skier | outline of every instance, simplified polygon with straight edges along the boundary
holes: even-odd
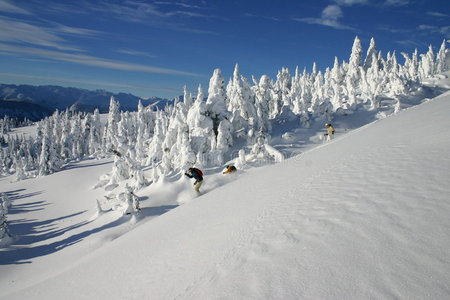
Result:
[[[225,167],[225,168],[222,173],[225,174],[230,174],[237,171],[236,167],[232,165],[228,165],[226,166]]]
[[[326,130],[327,128],[327,133],[325,134],[326,138],[327,141],[331,140],[335,132],[335,130],[333,126],[331,124],[327,123],[325,125]]]
[[[200,190],[199,190],[203,182],[203,175],[202,171],[196,168],[189,168],[185,173],[186,176],[190,178],[194,178],[195,180],[194,184],[194,188],[197,193],[200,193]]]

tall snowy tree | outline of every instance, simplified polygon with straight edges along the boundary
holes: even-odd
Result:
[[[441,73],[447,71],[449,68],[448,60],[447,57],[446,40],[444,39],[440,47],[439,51],[437,55],[436,64],[436,71],[437,73]]]
[[[262,132],[267,133],[271,130],[271,126],[269,120],[269,103],[271,99],[272,93],[272,87],[270,79],[267,75],[263,75],[260,80],[255,92],[256,96],[256,106],[258,126],[258,131]]]
[[[220,122],[224,117],[227,111],[226,104],[226,93],[224,85],[224,80],[221,74],[221,69],[215,69],[213,75],[210,80],[209,85],[208,91],[207,106],[207,110],[209,115],[213,121],[213,130],[217,136],[218,131],[218,127]]]
[[[377,58],[377,52],[375,44],[375,39],[372,37],[370,41],[370,43],[369,47],[367,51],[366,57],[364,63],[364,70],[367,71],[372,65]]]
[[[51,128],[50,123],[48,120],[44,122],[42,143],[39,161],[39,176],[49,175],[60,169],[61,165],[61,162],[56,152],[55,146],[55,142],[53,141]]]
[[[117,142],[115,137],[118,135],[118,125],[121,119],[121,116],[119,104],[115,99],[113,96],[111,96],[109,110],[107,127],[106,132],[106,139],[105,143],[106,149],[107,151],[114,150],[117,146]]]

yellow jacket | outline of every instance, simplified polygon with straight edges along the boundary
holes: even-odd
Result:
[[[333,135],[335,131],[334,127],[330,124],[328,124],[327,129],[328,136],[329,135]]]
[[[236,167],[231,165],[228,165],[223,172],[223,174],[227,174],[237,171]]]

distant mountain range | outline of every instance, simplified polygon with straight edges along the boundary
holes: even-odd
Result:
[[[97,107],[102,114],[108,112],[109,108],[110,97],[113,96],[119,101],[121,110],[128,111],[136,111],[139,100],[141,100],[144,106],[153,105],[161,108],[174,101],[166,99],[155,97],[144,99],[131,94],[121,93],[116,94],[103,90],[89,90],[77,88],[56,86],[38,86],[26,85],[0,84],[0,118],[6,115],[22,119],[27,118],[33,121],[39,120],[53,113],[56,109],[60,110],[64,110],[68,108],[75,111],[93,112]]]

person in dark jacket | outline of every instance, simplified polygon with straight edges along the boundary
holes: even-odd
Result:
[[[194,190],[198,193],[200,193],[200,188],[203,182],[203,174],[200,169],[194,168],[189,168],[185,173],[186,176],[190,178],[194,178],[195,179],[194,186]]]

